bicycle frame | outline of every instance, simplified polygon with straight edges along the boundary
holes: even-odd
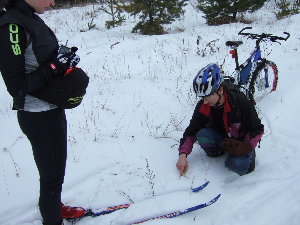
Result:
[[[252,27],[245,27],[237,34],[247,36],[249,39],[256,40],[256,44],[254,49],[246,60],[243,64],[239,64],[238,53],[237,49],[239,45],[244,43],[241,41],[227,41],[225,44],[233,49],[229,52],[235,60],[235,70],[234,75],[229,76],[225,76],[225,80],[229,82],[237,85],[240,91],[244,93],[249,100],[254,104],[256,104],[256,101],[260,99],[271,92],[276,90],[277,85],[278,81],[278,71],[277,67],[275,63],[262,57],[260,45],[260,41],[268,41],[280,43],[279,41],[286,41],[290,36],[290,34],[286,32],[282,32],[287,36],[283,37],[277,36],[270,34],[263,33],[259,34],[243,32],[248,29],[252,29]]]
[[[244,63],[240,64],[239,63],[237,47],[242,44],[244,43],[240,41],[228,41],[227,40],[226,45],[232,47],[232,49],[230,53],[235,60],[235,64],[236,66],[235,70],[234,81],[233,83],[237,84],[240,88],[243,87],[246,89],[248,89],[249,78],[250,79],[253,72],[257,67],[259,63],[262,63],[266,61],[266,59],[261,57],[261,53],[260,42],[263,40],[269,40],[273,42],[277,42],[280,43],[276,40],[286,40],[289,38],[290,34],[286,32],[283,33],[287,35],[287,37],[280,37],[269,34],[262,33],[262,34],[247,33],[243,32],[248,29],[252,29],[252,27],[245,27],[237,34],[247,36],[251,39],[256,39],[256,45],[250,56]],[[265,71],[265,79],[267,79],[267,71]],[[265,81],[266,85],[268,85],[268,80]]]
[[[236,73],[235,80],[236,78],[236,82],[239,86],[247,84],[251,74],[256,68],[259,61],[262,60],[261,55],[261,51],[259,46],[257,47],[256,47],[248,58],[245,62],[239,65],[237,61],[235,72]]]

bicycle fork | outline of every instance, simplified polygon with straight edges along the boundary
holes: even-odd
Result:
[[[261,91],[270,87],[269,82],[269,71],[268,64],[264,61],[263,61],[261,66],[260,66],[261,68],[257,70],[257,73],[256,84],[259,90]]]
[[[264,73],[265,84],[265,88],[268,88],[269,86],[268,73],[268,69],[267,64],[265,64]]]

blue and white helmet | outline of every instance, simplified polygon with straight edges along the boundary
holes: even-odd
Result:
[[[217,91],[223,81],[223,77],[221,73],[220,69],[217,64],[210,64],[200,70],[197,74],[193,81],[193,88],[195,92],[198,97],[202,97],[207,96]]]

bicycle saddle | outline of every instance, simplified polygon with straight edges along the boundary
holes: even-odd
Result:
[[[238,47],[240,45],[244,43],[241,41],[227,41],[226,44],[226,46],[234,47]]]

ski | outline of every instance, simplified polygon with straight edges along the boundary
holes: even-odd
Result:
[[[103,215],[109,214],[118,210],[125,209],[126,209],[132,205],[134,203],[127,203],[125,204],[124,204],[113,206],[103,208],[99,209],[85,209],[85,211],[84,215],[78,218],[65,218],[66,220],[70,222],[74,222],[82,219],[86,217],[95,217]],[[202,190],[208,185],[209,181],[208,181],[203,184],[197,187],[193,188],[177,190],[171,191],[173,192],[167,192],[170,193],[178,191],[190,191],[194,193],[198,192]],[[162,195],[161,193],[160,195]]]
[[[151,221],[159,219],[167,219],[176,217],[192,212],[206,207],[211,205],[217,201],[221,195],[221,193],[214,198],[208,202],[191,207],[183,210],[180,210],[166,214],[150,218],[148,218],[142,219],[136,222],[128,224],[128,225],[141,224],[145,222]]]

